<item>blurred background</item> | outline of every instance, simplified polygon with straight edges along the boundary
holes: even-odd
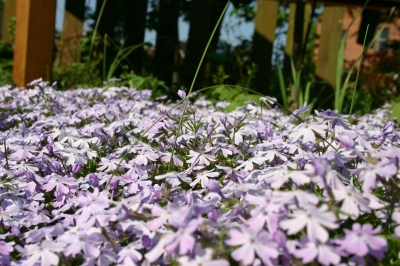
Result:
[[[19,74],[28,68],[29,60],[20,60],[26,54],[19,51],[35,40],[48,35],[55,41],[48,46],[26,50],[36,54],[41,49],[50,51],[51,66],[46,65],[43,79],[59,82],[56,88],[61,90],[110,85],[123,85],[144,89],[152,89],[154,97],[165,96],[176,97],[179,89],[189,90],[203,52],[215,27],[217,27],[193,87],[196,90],[212,86],[205,94],[214,102],[226,100],[231,103],[227,110],[232,110],[249,99],[258,102],[259,93],[277,98],[287,111],[296,109],[306,102],[316,109],[336,109],[343,113],[349,112],[351,101],[355,99],[353,113],[368,113],[386,103],[395,103],[399,102],[400,46],[400,21],[399,14],[394,7],[400,6],[399,0],[371,0],[367,2],[358,0],[308,0],[277,1],[273,0],[231,0],[224,14],[228,0],[23,0],[1,0],[0,5],[0,85],[11,84],[22,86],[38,75]],[[38,12],[42,10],[51,10],[55,7],[54,14],[28,18],[27,28],[38,20],[42,21],[35,35],[26,35],[24,45],[20,36],[26,32],[17,20],[24,12]],[[45,57],[42,50],[33,65]],[[42,25],[55,25],[46,31]]]

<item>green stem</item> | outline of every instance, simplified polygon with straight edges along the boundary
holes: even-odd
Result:
[[[106,5],[107,0],[104,0],[102,4],[101,11],[100,9],[99,15],[96,22],[93,34],[89,51],[89,59],[90,59],[92,52],[93,46],[97,31],[99,24],[100,21],[105,7],[105,3]]]
[[[190,95],[192,91],[198,74],[201,66],[206,54],[209,47],[212,39],[224,15],[230,3],[230,0],[228,0],[228,1],[217,22],[214,28],[206,46],[204,50],[200,61],[197,67],[197,69],[188,93],[188,95]],[[179,122],[178,129],[177,133],[178,132],[181,130],[184,116],[188,104],[189,98],[190,97],[186,97],[186,99],[182,114]],[[178,137],[178,133],[175,136],[175,138],[170,161],[168,167],[168,171],[171,171],[172,166],[173,162],[174,151],[175,151],[177,139]]]

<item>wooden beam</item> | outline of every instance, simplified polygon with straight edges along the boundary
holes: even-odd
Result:
[[[277,24],[277,19],[279,3],[275,1],[258,0],[255,18],[255,30],[253,38],[253,59],[258,67],[258,71],[255,77],[254,84],[258,92],[266,94],[270,94],[275,92],[269,91],[269,78],[271,75],[271,66],[273,47],[275,36],[275,32]]]
[[[295,20],[295,16],[296,4],[294,3],[290,3],[289,5],[290,11],[288,21],[288,28],[285,47],[284,51],[285,53],[285,60],[284,65],[285,69],[289,69],[290,71],[290,60],[293,56],[293,46],[294,36]],[[311,4],[306,4],[305,10],[303,32],[303,42],[304,42],[307,31],[308,23],[309,23],[312,10]]]
[[[81,41],[83,34],[83,26],[85,7],[85,0],[67,0],[65,5],[64,20],[63,29],[60,40],[58,45],[59,53],[58,58],[58,62],[60,66],[67,66],[80,61],[80,47]]]
[[[15,18],[16,14],[16,1],[18,0],[6,0],[4,4],[4,8],[2,22],[2,27],[1,38],[7,42],[13,42],[13,35],[12,37],[8,30],[10,23],[12,23],[12,18]]]
[[[320,39],[318,51],[318,57],[316,67],[316,74],[322,79],[328,82],[330,85],[335,86],[336,80],[337,59],[342,35],[342,27],[345,8],[341,7],[325,7],[322,16],[322,21]]]
[[[16,17],[16,24],[15,45],[14,56],[13,79],[18,87],[22,87],[33,80],[41,77],[46,80],[50,79],[53,57],[54,34],[55,20],[56,0],[17,0]]]
[[[400,8],[400,1],[398,0],[370,0],[367,6],[368,9],[390,9],[394,7]],[[342,6],[346,7],[355,6],[362,6],[365,4],[365,0],[319,0],[318,3],[323,4],[326,6]],[[286,2],[293,3],[294,3],[298,0],[286,0]],[[312,3],[313,0],[305,0],[309,3]],[[272,0],[275,1],[281,1],[279,0]]]

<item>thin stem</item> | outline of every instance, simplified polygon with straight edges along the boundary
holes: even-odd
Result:
[[[106,76],[106,72],[105,74],[106,70],[106,46],[107,38],[107,34],[105,34],[104,40],[103,55],[103,81],[107,81],[105,80]]]
[[[107,0],[104,0],[102,4],[101,11],[100,9],[99,15],[96,22],[93,34],[89,51],[89,59],[90,59],[92,52],[93,46],[97,31],[99,24],[100,21],[106,4]]]
[[[356,89],[362,65],[364,53],[365,53],[365,45],[367,34],[368,34],[369,24],[367,26],[366,32],[364,37],[363,46],[363,50],[361,54],[359,68],[357,72],[356,80],[355,82],[353,91],[351,104],[349,114],[349,120],[351,116],[354,103]]]
[[[217,22],[214,28],[206,46],[204,50],[200,61],[197,67],[194,78],[193,77],[192,83],[189,90],[188,95],[190,95],[192,91],[198,74],[203,61],[211,42],[214,35],[226,11],[230,3],[230,0],[228,0],[228,1]],[[177,133],[181,130],[184,116],[188,104],[189,98],[190,97],[186,97],[186,99],[182,114],[179,122],[178,129]],[[168,167],[168,171],[171,171],[173,160],[174,153],[176,146],[178,135],[176,133],[170,161]]]

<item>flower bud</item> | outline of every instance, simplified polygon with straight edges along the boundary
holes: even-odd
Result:
[[[340,142],[341,146],[343,146],[345,148],[353,148],[355,145],[354,140],[349,135],[343,134],[340,137]]]
[[[61,171],[61,167],[59,163],[55,161],[52,162],[52,167],[54,170],[54,172],[60,172]]]
[[[218,214],[216,210],[215,209],[211,209],[208,213],[207,215],[208,219],[214,222],[217,222],[218,216]]]
[[[186,97],[186,92],[182,90],[178,90],[178,96],[183,99]]]
[[[78,163],[75,163],[72,168],[72,172],[74,175],[78,173],[80,171],[81,167],[82,166]]]
[[[92,174],[89,175],[89,180],[91,184],[93,187],[97,187],[99,184],[99,179],[97,175],[92,173]]]
[[[216,193],[221,194],[221,191],[219,182],[215,180],[208,180],[207,185],[207,189],[211,191],[211,192],[215,192]]]
[[[117,179],[116,181],[112,181],[110,184],[110,189],[114,191],[118,188],[119,184],[119,181],[121,180]]]

